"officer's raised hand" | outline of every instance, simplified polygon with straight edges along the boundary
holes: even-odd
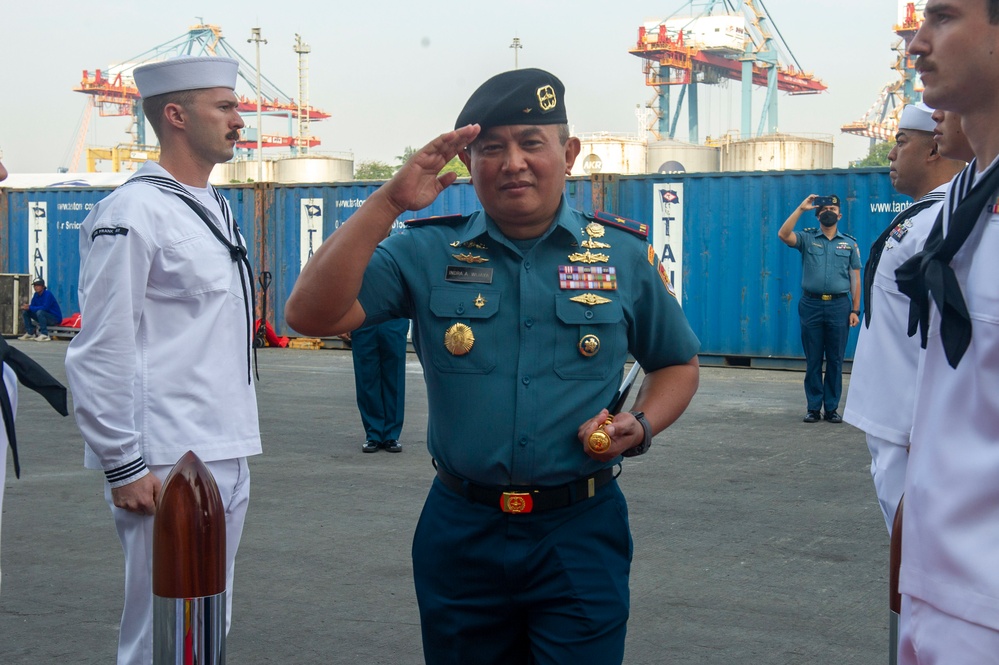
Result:
[[[410,211],[419,210],[430,205],[444,189],[455,181],[458,175],[452,172],[441,174],[441,170],[462,150],[472,142],[479,133],[480,129],[478,124],[465,126],[453,131],[442,134],[425,146],[408,160],[382,189],[382,193],[393,207],[400,211]]]
[[[814,204],[814,200],[819,196],[816,194],[810,194],[805,198],[799,206],[799,210],[803,212],[810,210],[814,210],[817,206]]]

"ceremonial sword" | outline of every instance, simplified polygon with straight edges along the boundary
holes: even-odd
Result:
[[[616,394],[607,409],[609,414],[606,420],[588,438],[587,445],[590,450],[597,453],[605,452],[611,446],[611,440],[604,430],[605,426],[613,422],[613,417],[621,411],[638,374],[640,366],[636,361],[627,375],[622,382]]]

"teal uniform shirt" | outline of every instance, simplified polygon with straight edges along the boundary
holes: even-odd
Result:
[[[366,324],[396,317],[413,319],[413,345],[423,365],[429,400],[428,446],[432,456],[452,473],[478,484],[496,486],[557,486],[591,474],[608,464],[587,457],[577,436],[577,427],[609,404],[619,386],[629,351],[647,372],[690,361],[700,346],[674,297],[668,291],[651,247],[643,238],[613,226],[592,227],[605,247],[589,250],[592,255],[607,255],[607,262],[586,263],[569,255],[586,253],[583,242],[591,239],[584,230],[594,219],[570,208],[564,199],[552,227],[536,241],[510,241],[484,212],[411,227],[386,239],[377,248],[365,274],[359,300],[367,315]],[[561,288],[560,271],[575,269],[601,267],[603,284],[613,283],[617,288]],[[468,327],[474,337],[470,350],[459,356],[464,347],[444,344],[447,331],[458,324]],[[590,305],[569,300],[588,293],[608,301]]]
[[[859,246],[854,238],[838,231],[831,240],[826,237],[820,228],[808,228],[796,233],[797,241],[795,247],[802,255],[802,289],[817,294],[832,294],[849,293],[851,287],[850,270],[859,270],[861,266]]]

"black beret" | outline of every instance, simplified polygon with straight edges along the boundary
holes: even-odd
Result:
[[[567,117],[564,102],[564,85],[555,75],[539,69],[519,69],[499,74],[487,80],[470,97],[456,120],[455,129],[471,124],[480,124],[482,131],[495,126],[567,124]]]

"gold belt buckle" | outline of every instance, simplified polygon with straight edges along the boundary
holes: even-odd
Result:
[[[533,506],[533,500],[530,493],[522,492],[503,492],[500,498],[500,507],[503,512],[513,514],[528,513],[532,512]]]
[[[821,296],[821,300],[825,301],[832,300],[833,297],[832,294],[822,294]]]

